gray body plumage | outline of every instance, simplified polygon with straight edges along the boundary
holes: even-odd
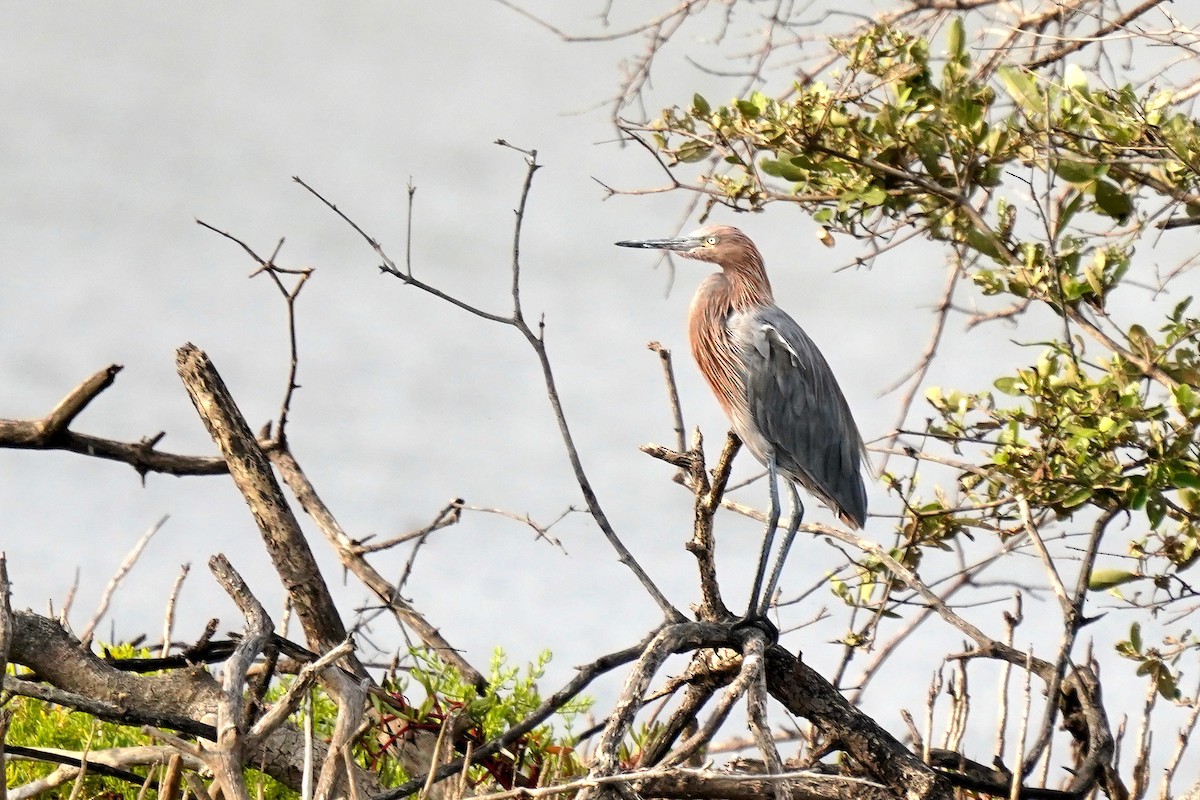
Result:
[[[804,487],[858,527],[865,523],[867,501],[861,473],[865,448],[846,401],[825,358],[801,327],[783,309],[770,305],[730,314],[725,323],[730,342],[740,359],[745,395],[744,411],[735,406],[730,418],[734,429],[751,453],[764,465],[773,452],[779,472]]]

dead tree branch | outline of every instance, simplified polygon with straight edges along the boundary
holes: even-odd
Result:
[[[199,414],[229,466],[230,474],[246,501],[262,535],[263,540],[304,628],[310,648],[318,652],[325,652],[338,646],[346,637],[346,630],[310,547],[270,468],[268,460],[249,428],[220,376],[207,356],[192,344],[177,349],[177,369]]]
[[[347,535],[329,509],[324,503],[289,450],[274,447],[270,452],[270,459],[302,507],[315,521],[344,567],[360,579],[396,617],[399,621],[415,633],[424,644],[457,669],[464,678],[482,692],[486,690],[487,680],[442,635],[438,628],[428,622],[422,614],[401,596],[397,587],[383,577],[357,550],[357,543]]]
[[[521,252],[521,238],[525,213],[534,175],[542,165],[538,163],[536,151],[517,148],[502,139],[496,143],[525,154],[527,169],[516,209],[513,231],[511,269],[511,313],[507,316],[486,311],[455,298],[413,277],[410,270],[403,271],[387,256],[381,245],[335,205],[298,177],[292,178],[334,212],[364,238],[382,260],[380,270],[395,277],[405,284],[419,289],[483,319],[513,327],[520,333],[534,351],[542,371],[545,389],[574,475],[589,511],[597,525],[618,555],[618,560],[632,571],[669,621],[679,621],[684,618],[657,587],[619,537],[603,509],[587,475],[567,422],[544,341],[544,323],[539,323],[536,333],[529,325],[522,310],[520,290]]]
[[[224,461],[217,457],[187,456],[162,452],[154,448],[165,434],[148,437],[137,443],[129,443],[77,433],[68,429],[72,422],[97,396],[111,385],[123,367],[113,364],[92,375],[64,397],[54,409],[41,419],[31,420],[0,419],[0,447],[13,449],[60,450],[125,463],[133,467],[143,477],[151,471],[179,476],[224,474],[227,470]]]

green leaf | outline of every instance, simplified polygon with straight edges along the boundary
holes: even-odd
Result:
[[[1118,185],[1111,181],[1101,179],[1097,181],[1095,189],[1097,205],[1104,214],[1122,223],[1133,211],[1133,201],[1130,195],[1123,191]]]
[[[1131,510],[1140,510],[1145,507],[1149,496],[1149,489],[1144,483],[1136,487],[1132,493],[1128,501]]]
[[[1083,205],[1084,195],[1081,191],[1071,191],[1068,196],[1069,199],[1062,203],[1057,222],[1057,229],[1059,237],[1067,229],[1071,220]]]
[[[710,103],[701,95],[697,92],[693,97],[692,106],[693,114],[697,116],[708,116],[711,110]]]
[[[703,160],[711,154],[712,150],[711,146],[703,142],[697,141],[689,141],[680,146],[675,152],[675,156],[680,162],[691,163]]]
[[[1046,113],[1046,104],[1045,99],[1039,89],[1036,77],[1031,73],[1020,67],[1013,65],[1006,65],[999,68],[997,74],[1009,95],[1020,108],[1028,113],[1041,115]]]
[[[1094,490],[1090,487],[1080,487],[1071,494],[1060,503],[1063,508],[1074,508],[1084,503],[1093,496]]]
[[[1003,262],[998,249],[992,237],[988,236],[977,228],[973,226],[966,230],[966,242],[973,249],[997,261]]]
[[[1200,488],[1200,475],[1188,465],[1179,464],[1172,471],[1172,485],[1178,488],[1185,488],[1196,489]]]
[[[1075,185],[1086,185],[1097,179],[1103,170],[1102,166],[1098,163],[1066,158],[1062,158],[1055,161],[1053,167],[1056,174],[1068,182]]]
[[[1073,62],[1067,65],[1064,74],[1064,84],[1068,89],[1078,92],[1086,91],[1088,84],[1087,77],[1079,66]]]
[[[1174,701],[1179,699],[1181,695],[1180,691],[1177,687],[1174,676],[1165,667],[1156,674],[1156,683],[1159,694],[1165,699]]]
[[[948,31],[947,38],[947,45],[950,57],[955,60],[962,59],[965,52],[965,44],[964,25],[961,17],[954,17],[951,21]]]
[[[760,161],[759,166],[762,171],[766,174],[774,177],[778,177],[793,182],[799,182],[806,179],[807,175],[794,167],[787,159],[779,160],[765,158]]]
[[[887,198],[887,193],[884,187],[874,184],[862,191],[860,197],[862,202],[869,207],[876,207],[883,204]]]
[[[755,103],[748,100],[736,100],[736,107],[743,117],[753,120],[758,118],[761,113],[761,109]]]
[[[1095,569],[1089,577],[1088,588],[1092,591],[1102,591],[1137,580],[1142,577],[1138,573],[1116,568]]]
[[[1140,659],[1141,653],[1133,649],[1129,642],[1118,642],[1115,646],[1116,651],[1120,656],[1131,659]]]
[[[997,379],[994,383],[995,388],[1004,394],[1012,396],[1017,396],[1022,394],[1022,388],[1025,383],[1018,378],[1013,376],[1006,376]]]
[[[1152,528],[1157,528],[1161,525],[1166,513],[1166,506],[1160,493],[1155,492],[1149,496],[1145,509],[1149,523]]]
[[[1188,414],[1196,407],[1198,398],[1196,391],[1186,384],[1178,384],[1172,391],[1175,402],[1182,413]]]

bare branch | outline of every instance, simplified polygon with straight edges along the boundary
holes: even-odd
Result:
[[[406,273],[399,270],[391,259],[387,256],[379,242],[368,235],[349,217],[334,204],[298,177],[293,176],[293,180],[309,192],[355,230],[375,251],[382,261],[380,270],[398,278],[408,285],[412,286],[441,299],[474,315],[487,320],[507,324],[513,324],[510,318],[487,312],[448,295]]]
[[[235,800],[249,800],[249,793],[245,783],[243,765],[248,749],[248,743],[243,736],[246,725],[244,698],[244,687],[250,667],[269,641],[272,631],[272,623],[261,603],[255,598],[242,578],[223,555],[218,554],[210,559],[209,566],[211,572],[242,612],[246,622],[242,640],[226,663],[223,672],[222,687],[217,706],[217,732],[216,747],[206,752],[204,758],[211,767],[225,797]]]
[[[694,7],[704,6],[704,0],[686,0],[663,13],[633,27],[619,31],[600,35],[573,35],[565,32],[509,0],[494,0],[566,41],[571,42],[591,42],[610,41],[630,37],[658,27],[668,20],[689,11]]]
[[[272,448],[270,457],[285,482],[303,508],[314,520],[344,567],[358,577],[387,607],[404,624],[414,631],[425,645],[458,670],[464,679],[482,691],[486,690],[487,680],[415,608],[401,597],[398,589],[388,581],[356,551],[357,543],[348,536],[318,494],[290,451]]]
[[[747,710],[749,726],[766,766],[766,774],[771,775],[784,773],[784,766],[774,741],[770,734],[770,727],[767,715],[767,688],[764,662],[765,638],[761,631],[754,631],[745,644],[743,669],[750,673],[752,677],[747,688]],[[790,786],[785,783],[772,783],[772,789],[775,800],[790,800]]]
[[[175,475],[213,475],[228,472],[224,461],[214,457],[188,456],[161,452],[154,449],[164,434],[148,437],[137,443],[129,443],[72,432],[67,428],[78,414],[101,392],[110,386],[123,367],[114,364],[99,371],[71,391],[47,416],[37,420],[0,419],[0,448],[42,450],[61,450],[129,464],[143,476],[149,472],[160,472]]]
[[[426,537],[432,533],[460,522],[463,508],[463,500],[459,498],[452,501],[442,508],[434,517],[430,523],[417,529],[392,537],[368,544],[370,537],[363,538],[362,543],[354,545],[351,549],[354,554],[363,555],[388,549],[410,541]]]
[[[257,721],[247,735],[247,747],[253,749],[263,739],[282,724],[292,714],[298,710],[307,692],[312,688],[321,672],[354,651],[354,646],[352,640],[347,640],[315,661],[304,665],[283,696],[276,700],[270,710]]]
[[[476,796],[478,800],[509,800],[513,798],[539,798],[628,783],[639,796],[707,800],[726,798],[733,800],[753,800],[766,796],[775,785],[786,783],[794,800],[884,800],[891,797],[882,786],[873,782],[848,776],[827,774],[814,771],[789,771],[774,775],[744,774],[697,769],[667,768],[628,771],[617,775],[597,778],[591,776],[557,785],[533,789],[525,788]]]
[[[663,369],[668,395],[669,406],[673,422],[673,428],[676,438],[676,449],[681,452],[686,449],[685,431],[680,402],[672,364],[671,352],[658,342],[649,342],[648,348],[659,355]]]
[[[0,551],[0,676],[7,676],[9,653],[13,636],[13,624],[11,604],[11,588],[8,575],[6,554]],[[0,765],[6,764],[6,740],[12,714],[11,708],[0,708]],[[0,786],[0,800],[7,800],[5,787]]]
[[[1162,4],[1165,0],[1145,0],[1129,11],[1102,25],[1094,32],[1086,37],[1077,38],[1073,41],[1042,56],[1026,62],[1025,66],[1030,69],[1037,69],[1057,62],[1093,43],[1124,27],[1138,17],[1152,9]]]
[[[174,624],[174,612],[176,603],[184,582],[190,570],[190,564],[183,564],[172,588],[168,598],[164,615],[163,637],[160,652],[160,657],[167,657],[170,650]]]
[[[343,212],[298,177],[294,179],[353,228],[372,247],[383,262],[381,269],[404,282],[481,318],[511,326],[519,331],[536,354],[543,376],[545,388],[574,474],[590,513],[618,556],[618,560],[632,571],[669,620],[678,621],[684,618],[665,597],[625,546],[613,528],[601,506],[583,467],[562,407],[550,362],[542,336],[544,325],[540,323],[536,334],[524,320],[520,298],[520,244],[526,206],[535,172],[542,166],[536,160],[537,152],[517,147],[501,139],[496,143],[525,154],[527,169],[515,213],[513,236],[511,274],[511,298],[514,315],[506,317],[484,311],[449,295],[400,271],[386,254],[380,244]]]
[[[500,736],[473,750],[473,756],[477,761],[501,750],[541,724],[571,699],[577,696],[597,677],[640,657],[660,633],[662,628],[655,630],[641,642],[627,649],[606,655],[577,670],[576,676],[551,696],[544,699],[540,706],[521,722],[513,726]],[[728,626],[696,622],[686,622],[669,625],[675,632],[671,639],[681,652],[702,646],[727,646],[733,643],[728,634]],[[417,775],[404,784],[377,796],[374,800],[399,800],[424,786],[428,775]],[[458,759],[432,772],[435,782],[457,775],[462,768],[465,759]]]
[[[81,643],[85,648],[90,646],[95,629],[106,613],[113,596],[124,578],[134,566],[150,540],[163,526],[169,517],[164,515],[142,535],[128,554],[106,586],[102,594],[97,610],[85,627],[80,637]]]
[[[177,350],[177,364],[180,376],[205,424],[230,466],[230,474],[250,508],[268,551],[302,623],[311,648],[319,653],[334,648],[346,638],[346,631],[308,543],[271,470],[269,463],[212,363],[205,354],[193,345],[187,344]]]
[[[952,304],[954,291],[962,274],[961,259],[956,259],[953,267],[949,270],[946,284],[941,297],[935,308],[935,320],[928,342],[917,363],[906,375],[884,390],[885,394],[895,390],[907,382],[909,386],[900,402],[895,423],[895,429],[886,441],[884,447],[891,448],[895,446],[909,414],[918,389],[922,386],[935,357],[943,335]],[[885,452],[883,463],[879,467],[878,473],[886,470],[890,453]]]

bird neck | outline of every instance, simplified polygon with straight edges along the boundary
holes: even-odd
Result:
[[[761,260],[748,259],[722,265],[723,286],[719,286],[730,311],[743,311],[750,308],[774,303],[772,288]]]
[[[701,283],[692,301],[689,313],[689,336],[693,355],[719,402],[732,420],[745,405],[745,391],[738,356],[730,341],[726,324],[730,315],[773,304],[771,288],[760,262],[732,266],[724,264],[721,272],[711,274]]]

